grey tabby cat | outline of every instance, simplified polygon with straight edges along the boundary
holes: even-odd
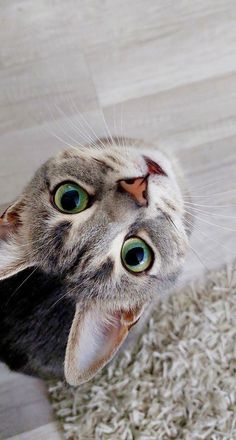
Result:
[[[95,148],[65,151],[45,163],[36,173],[17,201],[7,209],[0,219],[0,287],[1,292],[0,321],[0,359],[9,365],[12,369],[39,376],[65,378],[70,385],[77,385],[89,380],[113,357],[139,319],[143,319],[155,299],[173,287],[184,263],[190,234],[182,197],[184,185],[181,173],[173,161],[155,148],[142,142],[126,139],[124,149],[117,139],[111,148],[109,140],[101,140]]]

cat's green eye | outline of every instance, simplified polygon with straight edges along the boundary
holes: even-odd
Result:
[[[74,183],[64,183],[58,187],[55,193],[54,198],[54,202],[57,208],[64,213],[71,214],[75,214],[83,211],[87,208],[89,201],[89,196],[87,192],[82,188],[78,185]]]
[[[154,256],[153,252],[146,242],[140,238],[136,237],[131,237],[125,241],[122,248],[121,253],[122,262],[126,269],[132,272],[137,273],[144,272],[150,268],[154,260]]]

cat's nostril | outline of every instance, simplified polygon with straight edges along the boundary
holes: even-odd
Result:
[[[118,183],[118,187],[119,191],[129,194],[135,201],[139,206],[148,206],[147,193],[148,179],[148,175],[144,177],[135,178],[120,180]]]
[[[133,179],[129,179],[123,180],[129,185],[131,185],[135,183],[135,178],[131,178]]]
[[[149,174],[155,174],[165,176],[167,176],[166,172],[165,172],[159,164],[155,162],[151,159],[145,156],[143,156],[144,159],[148,167],[148,170]]]

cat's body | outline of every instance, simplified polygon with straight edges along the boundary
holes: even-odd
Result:
[[[1,302],[0,307],[0,360],[8,365],[11,369],[33,375],[38,375],[44,378],[56,377],[62,379],[64,375],[63,368],[66,346],[71,326],[75,312],[75,302],[72,298],[68,298],[65,294],[61,280],[56,277],[52,277],[44,272],[31,268],[23,271],[10,278],[0,281]]]
[[[122,148],[117,139],[112,147],[109,142],[101,140],[95,149],[67,151],[50,160],[40,168],[17,202],[5,212],[0,225],[0,290],[1,300],[0,359],[6,362],[11,368],[45,377],[50,376],[65,377],[68,382],[75,385],[89,379],[112,357],[127,337],[130,328],[144,315],[152,300],[168,291],[174,284],[183,266],[188,244],[189,229],[183,204],[183,184],[182,175],[170,159],[154,148],[141,142],[125,141],[126,147]]]

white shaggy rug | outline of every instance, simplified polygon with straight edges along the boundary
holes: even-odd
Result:
[[[76,389],[69,388],[61,383],[51,385],[49,391],[56,416],[60,419],[66,439],[73,440],[97,439],[138,440],[165,440],[169,439],[188,440],[210,439],[215,440],[236,440],[236,263],[219,272],[209,275],[206,286],[191,286],[175,294],[156,308],[146,330],[132,352],[121,352],[115,361],[92,381]]]

